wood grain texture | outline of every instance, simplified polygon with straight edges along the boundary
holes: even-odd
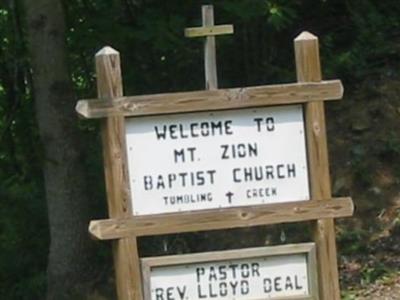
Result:
[[[141,258],[141,263],[149,267],[169,266],[187,264],[205,263],[230,260],[239,260],[249,258],[253,258],[277,256],[293,254],[310,253],[315,247],[315,243],[300,243],[296,244],[289,244],[273,246],[259,247],[229,250],[213,251],[189,254],[169,255],[154,257]]]
[[[102,136],[105,174],[108,208],[110,217],[115,218],[126,217],[132,213],[128,181],[128,173],[126,167],[125,132],[124,118],[121,116],[113,116],[104,119],[102,123]],[[138,254],[136,237],[125,237],[125,238],[114,241],[113,247],[114,263],[116,275],[117,294],[119,300],[135,300],[142,299],[142,289],[141,282],[140,263]],[[96,54],[96,69],[98,93],[98,97],[104,101],[108,101],[112,104],[111,99],[121,97],[123,92],[119,53],[110,47],[106,47]]]
[[[97,220],[90,223],[89,230],[93,237],[100,240],[121,238],[133,235],[140,236],[213,230],[244,227],[273,224],[298,222],[314,220],[322,218],[331,218],[352,216],[354,210],[351,198],[339,198],[325,201],[306,201],[287,203],[251,206],[236,208],[227,208],[216,210],[204,210],[193,212],[185,212],[147,216],[132,216],[128,218],[117,218],[105,220]]]
[[[308,150],[309,174],[311,189],[311,198],[314,200],[331,198],[331,191],[325,122],[324,102],[312,102],[305,105],[306,133]],[[336,247],[334,222],[333,219],[317,220],[314,231],[314,237],[317,247],[317,251],[319,271],[319,276],[320,296],[321,300],[340,300],[340,294]],[[294,40],[295,48],[297,78],[299,82],[320,82],[322,78],[319,53],[319,45],[317,37],[307,32],[303,32]]]
[[[292,300],[318,300],[318,287],[315,283],[316,270],[315,247],[314,243],[303,243],[299,244],[291,244],[275,246],[262,247],[231,250],[208,252],[189,254],[173,255],[145,258],[141,258],[145,295],[144,300],[151,300],[151,289],[150,284],[151,272],[152,268],[194,264],[226,262],[233,262],[236,260],[249,259],[253,260],[272,257],[276,256],[289,255],[304,254],[306,258],[307,262],[309,285],[309,295],[301,296],[293,296],[289,298]],[[276,300],[282,299],[280,300],[289,299],[286,297],[272,297]],[[257,300],[266,300],[264,298]]]
[[[216,60],[216,51],[215,36],[207,36],[205,40],[204,47],[204,55],[205,77],[205,90],[214,90],[218,89],[217,65]],[[214,26],[214,11],[212,5],[202,5],[202,21],[204,27],[210,27]]]
[[[185,31],[185,37],[192,38],[199,37],[212,36],[219,35],[232,34],[234,31],[233,25],[215,25],[217,26],[201,27],[196,27],[186,28]]]
[[[115,116],[139,116],[202,111],[208,111],[257,107],[287,104],[293,104],[327,100],[337,100],[342,98],[343,94],[343,87],[340,80],[330,80],[330,81],[284,84],[263,86],[205,91],[199,91],[146,95],[126,97],[114,96],[112,102],[103,99],[81,100],[77,104],[76,109],[80,116],[87,118],[99,118]]]

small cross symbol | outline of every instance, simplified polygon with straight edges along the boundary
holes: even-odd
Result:
[[[218,89],[217,69],[216,64],[216,57],[215,36],[218,35],[231,34],[234,32],[233,25],[214,25],[214,13],[212,5],[202,5],[202,27],[194,27],[185,29],[185,36],[190,38],[199,37],[206,37],[205,46],[204,45],[205,52],[204,56],[206,89],[209,90],[213,90]]]
[[[228,201],[231,205],[232,201],[232,198],[234,194],[235,193],[233,193],[229,191],[229,192],[226,193],[227,199],[228,197]]]

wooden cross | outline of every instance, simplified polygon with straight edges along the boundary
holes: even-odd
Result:
[[[202,27],[186,28],[185,31],[185,36],[190,38],[199,37],[206,37],[204,49],[205,80],[207,90],[214,90],[218,89],[217,69],[216,62],[216,57],[215,36],[218,35],[231,34],[234,32],[233,25],[222,25],[214,26],[214,13],[212,5],[202,5]]]

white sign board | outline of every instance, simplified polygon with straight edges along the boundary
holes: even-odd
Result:
[[[194,263],[187,263],[189,255],[173,256],[162,259],[169,265],[152,264],[152,259],[144,260],[145,287],[145,300],[189,300],[212,299],[243,299],[247,300],[274,299],[284,299],[296,296],[296,299],[317,299],[317,293],[315,273],[314,252],[314,244],[300,244],[303,252],[293,251],[296,253],[270,255],[267,247],[257,249],[253,248],[247,255],[248,249],[220,252],[212,252],[200,255],[201,259],[196,258],[196,255],[192,255]],[[281,248],[285,249],[296,248],[296,245],[270,247],[277,249]],[[254,251],[258,255],[250,256]],[[238,258],[232,257],[232,253]],[[180,264],[179,261],[186,261]],[[201,261],[205,259],[209,261]]]
[[[302,105],[284,106],[212,112],[168,115],[133,118],[126,119],[126,138],[130,187],[133,201],[133,211],[135,215],[145,215],[219,208],[305,200],[309,199],[309,187]]]

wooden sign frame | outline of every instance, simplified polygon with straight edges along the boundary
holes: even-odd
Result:
[[[282,256],[294,254],[305,254],[307,263],[308,284],[309,288],[309,296],[293,297],[278,298],[281,300],[289,299],[304,300],[319,300],[318,285],[318,278],[315,247],[315,243],[302,243],[296,244],[250,248],[223,251],[207,252],[192,254],[178,255],[144,258],[141,259],[144,300],[151,300],[151,288],[150,283],[151,269],[156,267],[184,265],[225,261],[232,261],[244,259],[259,258],[263,258],[277,256]],[[272,298],[265,298],[257,300],[266,300]]]
[[[314,221],[314,240],[316,244],[319,273],[320,300],[340,300],[334,224],[333,218],[351,216],[354,210],[352,200],[348,198],[333,199],[331,195],[324,109],[324,101],[339,99],[343,96],[343,88],[340,80],[322,81],[319,56],[318,38],[305,31],[294,40],[298,83],[218,90],[124,97],[123,92],[119,53],[110,47],[106,47],[96,54],[96,69],[98,92],[98,100],[80,100],[76,108],[79,115],[85,118],[102,118],[102,132],[103,150],[109,219],[92,221],[88,229],[94,238],[101,239],[114,239],[113,248],[118,299],[127,300],[143,300],[140,263],[137,242],[139,236],[207,230],[211,230],[303,221]],[[133,216],[128,178],[125,141],[125,117],[244,108],[289,104],[300,103],[304,105],[307,150],[311,199],[307,201],[246,207],[230,208],[149,216]]]

